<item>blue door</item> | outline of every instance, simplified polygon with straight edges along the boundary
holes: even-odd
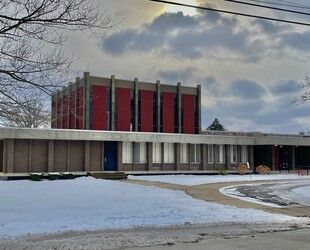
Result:
[[[116,142],[104,142],[104,171],[117,171],[116,155],[117,153],[116,146]]]

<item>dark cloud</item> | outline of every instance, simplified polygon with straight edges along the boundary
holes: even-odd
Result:
[[[235,18],[230,18],[220,15],[211,20],[202,15],[190,16],[184,16],[182,12],[177,13],[166,13],[159,16],[150,23],[144,25],[139,29],[130,29],[114,33],[102,39],[102,49],[114,55],[122,55],[130,51],[143,52],[159,51],[163,54],[173,54],[188,58],[202,58],[210,55],[215,56],[221,56],[222,51],[229,51],[236,54],[245,61],[251,61],[256,62],[262,55],[263,48],[259,42],[251,39],[251,32],[247,30],[237,30],[238,22]]]
[[[266,20],[261,19],[257,19],[252,22],[253,24],[258,26],[264,33],[271,34],[276,34],[284,30],[286,30],[287,31],[289,26],[274,22],[273,22]]]
[[[310,31],[308,31],[301,33],[297,32],[293,32],[287,33],[281,37],[281,44],[284,46],[296,49],[296,50],[309,51],[310,51],[310,45],[309,47],[310,41]]]
[[[274,84],[270,89],[271,93],[275,95],[291,94],[296,95],[297,95],[298,89],[298,82],[297,82],[293,80],[287,80],[285,81],[280,81]]]
[[[265,90],[265,89],[255,82],[253,81],[241,79],[233,81],[230,87],[230,90],[233,95],[233,96],[238,97],[242,99],[253,99],[258,100],[262,98],[266,91]]]

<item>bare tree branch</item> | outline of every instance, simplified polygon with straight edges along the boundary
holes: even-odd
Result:
[[[309,72],[305,79],[301,83],[300,82],[298,86],[301,91],[301,95],[295,99],[294,103],[298,104],[302,104],[306,102],[310,101],[310,72]]]
[[[19,111],[30,106],[34,109],[34,104],[25,99],[25,94],[33,93],[33,89],[37,89],[49,95],[68,79],[73,67],[74,59],[66,56],[63,51],[63,47],[68,35],[68,31],[81,31],[90,33],[92,35],[98,36],[101,31],[115,26],[120,20],[108,15],[106,11],[100,11],[99,5],[94,5],[92,0],[0,0],[0,117],[7,119],[9,114],[16,113],[17,106]],[[26,125],[25,121],[19,123]]]

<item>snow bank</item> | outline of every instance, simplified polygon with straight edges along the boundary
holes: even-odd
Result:
[[[154,187],[142,186],[113,181],[94,179],[90,177],[86,177],[73,180],[44,181],[38,182],[26,181],[0,181],[0,236],[14,236],[26,234],[75,230],[87,230],[124,228],[146,226],[161,226],[205,223],[228,222],[250,222],[254,223],[267,221],[272,222],[301,222],[305,220],[281,215],[271,214],[251,209],[242,209],[205,202],[192,198],[181,191],[166,190]]]

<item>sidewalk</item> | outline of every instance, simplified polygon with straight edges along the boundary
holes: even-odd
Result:
[[[230,197],[223,194],[219,191],[222,187],[249,184],[258,183],[270,183],[290,181],[296,181],[291,179],[287,180],[273,180],[241,182],[218,183],[210,184],[205,184],[194,186],[190,186],[171,184],[165,183],[144,181],[138,180],[128,180],[122,180],[123,182],[141,185],[150,186],[155,186],[157,187],[175,190],[181,190],[194,198],[210,202],[220,203],[219,204],[235,206],[241,208],[248,208],[259,209],[267,212],[274,213],[283,214],[292,216],[305,217],[310,217],[310,207],[308,206],[289,207],[281,208],[270,207],[262,204],[258,204]],[[303,180],[310,180],[310,178]]]

